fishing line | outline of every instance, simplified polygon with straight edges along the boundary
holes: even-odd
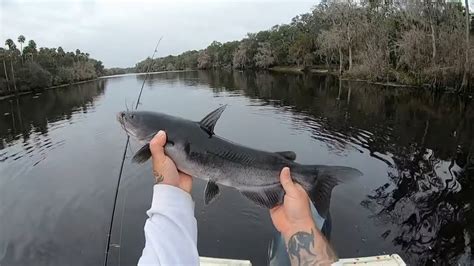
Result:
[[[107,266],[110,247],[111,236],[116,207],[117,199],[123,171],[125,159],[126,159],[127,148],[129,144],[130,140],[130,136],[128,134],[127,137],[122,157],[121,164],[117,181],[111,217],[109,225],[109,230],[107,236],[107,244],[105,253],[104,266]],[[156,45],[152,56],[149,64],[145,73],[145,77],[142,83],[135,107],[135,110],[137,110],[146,80],[147,80],[152,63],[158,47],[163,37],[162,35]]]

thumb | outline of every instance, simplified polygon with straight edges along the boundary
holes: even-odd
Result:
[[[150,142],[150,149],[152,154],[153,164],[156,165],[160,165],[165,161],[166,157],[164,151],[164,146],[166,143],[166,134],[164,131],[160,130],[153,138]]]
[[[292,180],[290,173],[290,169],[288,167],[284,167],[281,172],[280,175],[280,181],[286,194],[290,196],[298,194],[297,193],[297,189],[295,185]]]

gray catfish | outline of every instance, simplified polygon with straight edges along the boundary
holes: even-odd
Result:
[[[341,182],[363,174],[356,169],[342,166],[314,165],[302,165],[295,162],[296,154],[291,151],[271,152],[263,151],[240,145],[224,139],[214,134],[214,128],[216,123],[226,107],[225,105],[213,111],[198,122],[161,113],[138,111],[129,111],[118,113],[117,118],[126,132],[133,137],[145,144],[133,157],[134,162],[142,163],[149,159],[151,155],[148,143],[159,130],[164,130],[167,134],[167,142],[165,146],[165,153],[173,160],[180,171],[194,177],[208,181],[205,191],[205,203],[209,205],[219,194],[219,185],[233,187],[242,193],[246,197],[260,206],[271,208],[283,202],[284,191],[279,181],[279,175],[282,168],[286,166],[290,167],[293,180],[301,185],[307,192],[321,216],[326,217],[328,211],[331,192],[334,186]]]

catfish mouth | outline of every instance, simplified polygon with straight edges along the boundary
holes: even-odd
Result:
[[[135,137],[138,137],[137,134],[136,130],[134,130],[135,128],[133,125],[127,118],[126,112],[119,112],[116,117],[121,126],[127,134],[127,135]]]

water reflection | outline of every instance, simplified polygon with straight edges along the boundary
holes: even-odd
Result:
[[[101,81],[81,84],[71,87],[55,90],[49,90],[39,93],[28,95],[18,98],[12,98],[2,101],[0,108],[0,137],[4,143],[7,143],[20,138],[24,141],[28,139],[31,133],[35,132],[48,133],[48,124],[63,120],[70,120],[73,114],[79,112],[87,113],[88,109],[93,108],[93,103],[96,98],[104,93],[104,88],[107,80],[99,80]]]
[[[100,80],[100,81],[81,84],[68,88],[54,90],[50,90],[17,98],[11,98],[3,101],[0,105],[0,150],[4,149],[9,146],[12,146],[18,142],[22,142],[22,149],[16,149],[12,152],[0,152],[0,162],[11,160],[15,161],[34,152],[35,152],[41,157],[46,156],[47,151],[63,144],[63,140],[55,141],[51,140],[48,136],[49,130],[66,126],[66,121],[74,122],[70,120],[74,113],[86,113],[94,108],[94,102],[96,98],[103,94],[107,80]],[[36,165],[39,161],[34,162]]]

